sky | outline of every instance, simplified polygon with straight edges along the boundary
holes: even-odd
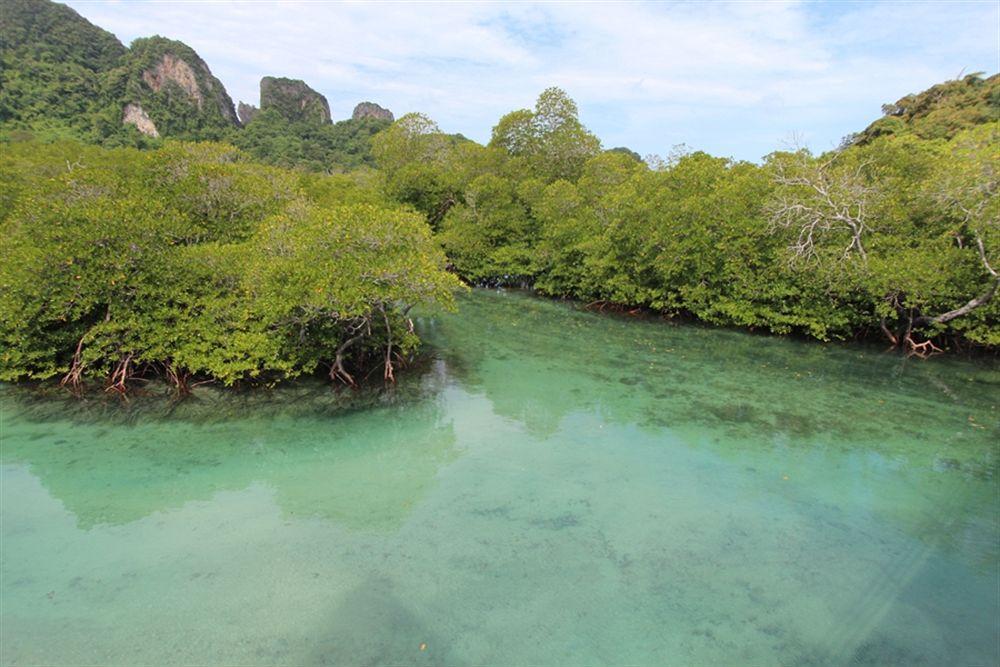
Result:
[[[881,105],[967,72],[1000,72],[1000,0],[951,0],[944,2],[807,2],[774,0],[765,2],[333,2],[70,0],[65,3],[124,42],[155,34],[183,41],[197,51],[236,101],[258,104],[260,77],[271,75],[301,79],[327,97],[334,120],[349,118],[356,102],[373,100],[400,115],[414,110],[427,114],[443,128],[485,143],[499,118],[511,110],[531,107],[540,91],[558,85],[577,101],[582,122],[600,137],[605,147],[626,146],[642,154],[667,155],[678,144],[717,155],[756,161],[794,141],[820,152],[835,147],[846,134],[860,130],[881,115]]]

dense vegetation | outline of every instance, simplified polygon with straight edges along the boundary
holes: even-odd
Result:
[[[873,123],[854,139],[860,144],[888,134],[913,134],[922,139],[950,139],[965,128],[981,124],[1000,121],[1000,74],[985,79],[979,74],[970,74],[963,78],[940,83],[920,93],[905,96],[893,104],[882,105],[884,116]]]
[[[138,132],[132,125],[123,124],[123,110],[130,103],[140,104],[155,123],[160,135],[193,140],[214,140],[229,137],[237,119],[227,92],[196,53],[183,43],[161,37],[137,39],[127,50],[113,35],[91,24],[66,6],[43,0],[17,0],[5,4],[0,16],[0,38],[3,44],[2,75],[0,82],[0,135],[20,137],[34,136],[44,140],[71,138],[111,146],[158,146],[159,142]],[[187,68],[190,91],[159,75],[155,68],[166,55],[177,68]]]
[[[457,280],[443,269],[444,259],[422,219],[413,212],[383,204],[374,189],[349,176],[316,177],[249,163],[231,147],[218,144],[170,144],[156,151],[89,148],[76,143],[24,144],[6,146],[0,161],[4,194],[0,204],[0,231],[5,239],[0,256],[0,380],[60,378],[73,388],[98,378],[120,392],[136,377],[160,374],[185,391],[191,382],[212,379],[228,384],[248,381],[267,382],[321,371],[352,385],[359,371],[377,367],[388,380],[418,342],[406,317],[409,307],[418,303],[449,307]]]
[[[988,346],[1000,345],[1000,300],[992,300],[998,281],[995,265],[1000,254],[998,183],[1000,148],[995,104],[984,123],[961,122],[965,128],[950,138],[923,139],[917,131],[892,133],[828,155],[814,156],[805,151],[772,153],[761,166],[692,152],[649,166],[620,151],[601,151],[597,140],[579,124],[575,104],[556,88],[543,92],[534,110],[518,110],[499,120],[489,146],[450,143],[427,117],[409,114],[375,138],[375,155],[386,179],[386,194],[423,212],[435,229],[456,272],[475,283],[532,285],[544,294],[691,315],[711,323],[807,334],[822,339],[875,334],[923,354],[937,347],[927,340],[943,334]],[[962,85],[998,87],[999,78]]]
[[[329,172],[355,169],[362,166],[374,166],[370,141],[372,136],[390,125],[388,121],[376,119],[345,120],[334,123],[321,123],[305,121],[290,122],[273,109],[260,110],[241,131],[233,134],[231,142],[256,160],[266,163],[289,168],[302,168],[318,172]]]
[[[125,47],[110,33],[90,24],[65,5],[39,0],[5,0],[0,16],[0,124],[14,128],[32,127],[40,134],[90,136],[94,116],[99,110],[98,102],[102,91],[101,74],[117,66],[126,53]]]
[[[561,89],[548,88],[533,109],[516,110],[499,119],[486,146],[444,132],[427,116],[326,122],[323,98],[300,82],[280,80],[316,97],[310,114],[289,117],[273,99],[239,128],[228,95],[193,50],[161,37],[138,40],[128,49],[66,8],[43,0],[16,0],[3,11],[3,82],[0,98],[0,380],[59,378],[73,388],[98,378],[122,392],[133,377],[162,374],[184,392],[192,381],[268,382],[322,371],[349,385],[375,367],[388,379],[418,343],[406,316],[415,303],[448,307],[459,282],[532,287],[541,294],[579,299],[599,308],[639,308],[721,324],[819,338],[880,337],[919,355],[960,344],[1000,347],[1000,198],[1000,76],[969,75],[885,106],[886,116],[824,156],[798,150],[772,153],[761,165],[684,151],[644,161],[627,148],[606,149],[579,121],[576,105]],[[165,135],[151,138],[120,122],[124,103],[141,104]]]

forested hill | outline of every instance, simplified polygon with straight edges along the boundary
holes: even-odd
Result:
[[[894,103],[883,105],[883,117],[877,120],[856,136],[857,143],[866,143],[879,136],[911,133],[922,139],[949,139],[964,129],[982,124],[1000,122],[1000,73],[986,78],[980,73],[973,73],[962,78],[938,84],[920,93],[905,96]]]
[[[88,137],[99,107],[103,75],[120,64],[127,51],[114,35],[88,22],[69,7],[46,0],[5,0],[0,16],[0,118],[5,127],[31,127],[43,131]]]
[[[391,124],[392,113],[368,101],[359,104],[352,118],[331,123],[328,101],[303,82],[262,73],[260,109],[244,103],[248,122],[242,123],[225,88],[195,51],[181,42],[159,36],[137,39],[127,49],[111,34],[90,23],[69,7],[46,0],[8,0],[0,13],[0,40],[3,44],[0,77],[0,138],[74,139],[109,146],[158,147],[165,138],[199,141],[218,140],[234,143],[260,161],[321,171],[338,171],[371,164],[370,136]],[[307,109],[309,113],[289,112],[294,109]]]

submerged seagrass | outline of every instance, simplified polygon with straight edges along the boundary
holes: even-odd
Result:
[[[268,393],[218,393],[202,388],[180,405],[136,396],[129,405],[63,401],[2,389],[3,664],[148,664],[152,663],[307,664],[995,664],[997,660],[998,516],[996,486],[1000,370],[994,362],[941,358],[919,363],[875,348],[810,344],[727,331],[605,317],[521,295],[478,291],[461,299],[461,313],[417,322],[433,356],[388,393],[332,392],[327,386],[299,383]]]

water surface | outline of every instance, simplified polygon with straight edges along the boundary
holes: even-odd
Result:
[[[2,389],[2,555],[0,663],[7,665],[42,664],[376,664],[439,665],[998,664],[1000,540],[997,464],[1000,438],[1000,367],[987,360],[907,360],[876,348],[806,343],[737,332],[607,317],[519,294],[478,291],[462,300],[460,313],[421,321],[432,358],[403,374],[401,385],[389,392],[335,393],[321,384],[301,383],[280,390],[233,395],[202,388],[194,399],[174,406],[158,398],[133,400],[129,406],[38,397],[10,388]]]

